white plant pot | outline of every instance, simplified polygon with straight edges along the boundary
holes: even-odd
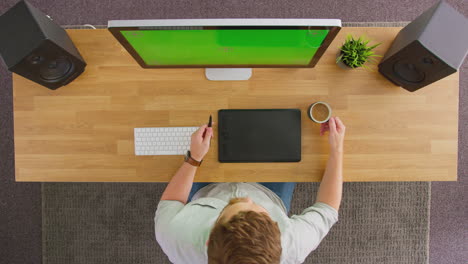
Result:
[[[347,70],[349,70],[354,69],[350,67],[340,60],[339,61],[335,63],[341,68]],[[337,59],[341,54],[341,50],[339,50],[336,57]]]

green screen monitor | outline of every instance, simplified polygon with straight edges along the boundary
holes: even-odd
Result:
[[[179,19],[175,20],[117,20],[109,21],[108,26],[109,30],[143,68],[207,68],[206,75],[209,80],[245,80],[251,77],[251,68],[258,67],[266,68],[279,67],[314,67],[319,59],[341,28],[341,21],[336,19]]]

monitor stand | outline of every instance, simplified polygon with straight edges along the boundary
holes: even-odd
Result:
[[[205,75],[208,80],[217,81],[226,81],[245,80],[249,80],[252,75],[252,69],[250,68],[206,68],[205,71]]]

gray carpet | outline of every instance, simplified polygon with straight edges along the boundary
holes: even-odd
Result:
[[[354,264],[401,263],[424,264],[428,262],[430,183],[425,182],[409,183],[392,183],[383,182],[379,183],[344,183],[343,200],[340,210],[339,220],[315,251],[307,258],[305,263],[336,264]],[[292,213],[299,214],[303,208],[312,204],[319,185],[315,183],[304,183],[298,185],[295,191],[292,206]]]
[[[254,0],[250,1],[240,0],[141,0],[137,1],[119,0],[107,1],[87,0],[67,1],[45,0],[30,0],[31,3],[53,17],[57,23],[64,25],[77,24],[104,24],[110,19],[175,18],[226,18],[230,17],[245,18],[263,17],[268,18],[340,18],[344,21],[410,21],[438,0],[357,0],[353,1],[335,0]],[[14,183],[14,166],[12,92],[11,76],[4,68],[0,67],[0,250],[0,263],[16,264],[31,263],[40,263],[41,255],[41,192],[39,183]],[[460,71],[459,171],[459,182],[432,182],[431,203],[430,264],[465,263],[468,258],[468,211],[466,207],[468,202],[468,59]],[[447,0],[459,11],[468,16],[468,4],[466,0]],[[14,5],[18,0],[1,0],[0,5],[0,13]]]
[[[42,195],[43,205],[43,264],[77,264],[86,263],[90,264],[121,263],[170,263],[155,241],[153,229],[153,215],[165,184],[81,183],[49,183],[43,185]],[[428,230],[430,183],[346,183],[344,187],[344,195],[339,221],[316,251],[307,258],[305,263],[360,263],[364,264],[385,263],[427,263],[428,253]],[[314,202],[318,183],[300,183],[296,188],[290,212],[297,214]]]
[[[169,263],[168,259],[156,243],[153,228],[153,218],[158,202],[166,184],[154,183],[48,183],[42,185],[43,217],[42,223],[43,241],[43,264],[75,264],[136,263],[140,264],[159,263]]]

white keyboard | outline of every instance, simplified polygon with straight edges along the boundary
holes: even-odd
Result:
[[[185,155],[190,148],[191,137],[192,133],[196,131],[199,127],[155,127],[153,128],[134,128],[135,155]]]

